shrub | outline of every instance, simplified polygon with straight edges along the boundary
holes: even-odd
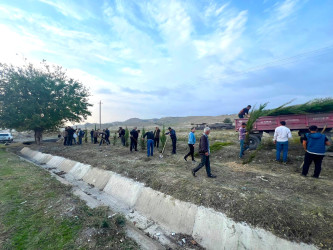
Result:
[[[125,139],[125,146],[128,147],[129,145],[129,131],[127,127],[125,129],[125,137],[124,135]]]
[[[163,127],[160,138],[162,148],[162,150],[166,142],[165,128],[164,124]]]
[[[231,119],[227,117],[228,118],[226,118],[222,121],[225,123],[230,123],[231,125],[232,121]]]
[[[140,143],[141,149],[144,150],[146,149],[146,141],[141,139],[143,138],[143,137],[146,132],[144,126],[141,132],[140,141]]]

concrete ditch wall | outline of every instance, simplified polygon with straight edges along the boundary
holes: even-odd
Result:
[[[205,248],[214,250],[227,249],[266,249],[297,250],[317,249],[315,246],[302,243],[291,242],[276,236],[269,232],[259,228],[255,228],[250,226],[245,223],[237,223],[224,215],[224,214],[211,209],[178,200],[172,197],[144,186],[144,184],[137,182],[110,171],[104,170],[60,157],[41,153],[25,147],[21,151],[22,155],[35,161],[40,164],[46,164],[46,167],[53,167],[65,172],[72,176],[77,180],[82,179],[86,182],[102,190],[120,203],[136,210],[141,214],[153,220],[171,232],[181,233],[185,234],[192,235],[195,240]]]

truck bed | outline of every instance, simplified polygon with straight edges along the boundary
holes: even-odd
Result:
[[[270,132],[274,131],[276,127],[280,126],[280,121],[285,121],[288,128],[292,130],[306,130],[312,125],[316,125],[320,130],[326,126],[326,131],[330,131],[333,127],[333,112],[328,113],[308,114],[289,115],[273,116],[265,116],[258,118],[253,127],[253,132]],[[242,123],[248,121],[248,118],[240,118],[235,120],[235,127],[237,131]]]

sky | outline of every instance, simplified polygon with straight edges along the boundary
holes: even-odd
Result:
[[[268,108],[273,108],[294,99],[294,104],[303,103],[312,99],[333,96],[333,0],[327,0],[191,0],[93,0],[0,0],[0,62],[19,64],[25,58],[36,63],[45,59],[48,63],[60,65],[67,69],[68,75],[80,81],[91,90],[92,115],[86,122],[99,122],[99,101],[102,101],[102,123],[124,120],[135,117],[144,119],[171,116],[188,116],[217,115],[237,113],[248,104],[254,105],[269,102]]]

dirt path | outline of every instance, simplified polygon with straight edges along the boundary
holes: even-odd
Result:
[[[58,155],[105,169],[114,171],[146,184],[154,189],[170,195],[178,199],[213,208],[225,213],[236,221],[243,221],[266,229],[281,237],[297,241],[314,244],[321,248],[333,248],[333,157],[324,157],[321,179],[305,178],[300,176],[300,166],[303,160],[304,153],[300,144],[291,142],[289,153],[289,163],[284,165],[274,162],[275,153],[270,142],[267,141],[262,150],[258,152],[256,157],[252,163],[245,165],[238,158],[238,149],[237,136],[228,132],[213,132],[211,144],[216,139],[232,141],[233,145],[225,147],[211,155],[212,172],[218,176],[215,180],[206,177],[204,168],[198,172],[196,179],[192,176],[190,170],[196,165],[189,161],[185,162],[183,157],[188,150],[185,137],[181,135],[178,142],[177,155],[171,155],[170,144],[166,149],[166,153],[164,159],[160,159],[155,151],[154,157],[147,158],[145,150],[130,153],[129,149],[119,145],[103,146],[88,144],[80,146],[65,147],[56,143],[46,143],[39,147],[32,144],[32,148],[47,153]],[[310,175],[314,171],[312,166]]]

